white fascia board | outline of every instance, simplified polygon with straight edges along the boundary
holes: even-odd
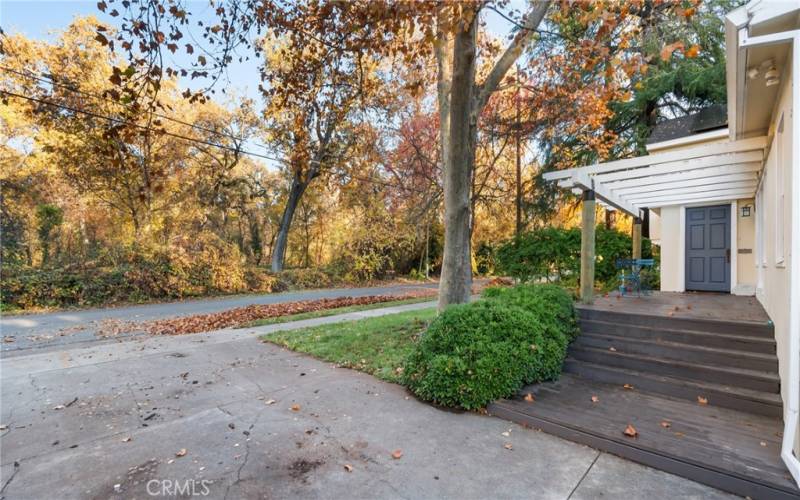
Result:
[[[727,195],[717,197],[713,197],[695,200],[665,201],[646,203],[647,204],[636,205],[642,208],[657,209],[665,207],[678,206],[685,207],[696,206],[702,206],[713,203],[717,203],[722,204],[729,203],[735,199],[748,198],[753,196],[745,196],[739,197]]]
[[[659,185],[672,182],[721,176],[727,176],[739,174],[752,174],[757,175],[762,169],[761,161],[726,165],[686,171],[673,172],[659,175],[653,175],[649,177],[618,180],[613,182],[604,181],[604,184],[610,189],[616,191],[622,189],[633,187],[641,187],[651,185]]]
[[[762,151],[767,144],[767,137],[763,136],[733,141],[704,145],[673,151],[659,153],[586,166],[582,167],[546,173],[543,178],[550,181],[564,179],[571,177],[576,173],[595,174],[603,174],[623,170],[627,170],[667,163],[686,161],[700,158],[751,151]]]
[[[684,146],[711,141],[729,136],[728,127],[719,129],[665,141],[649,144],[646,147],[647,151],[652,153],[653,152],[665,149]]]

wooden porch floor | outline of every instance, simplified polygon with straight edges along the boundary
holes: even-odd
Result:
[[[755,297],[741,296],[720,293],[700,292],[652,292],[648,295],[637,296],[636,294],[620,297],[619,293],[615,291],[605,296],[597,296],[593,305],[577,305],[580,308],[679,318],[694,319],[740,321],[761,323],[768,322],[769,318],[761,305]]]
[[[636,380],[632,380],[633,389],[588,380],[565,372],[557,382],[528,386],[516,398],[494,402],[488,409],[491,414],[660,469],[754,499],[800,498],[800,492],[793,483],[780,458],[782,423],[780,419],[768,417],[641,392],[635,388]],[[637,437],[628,437],[622,433],[630,423],[639,432]],[[528,393],[534,394],[534,402],[525,401],[522,396]]]

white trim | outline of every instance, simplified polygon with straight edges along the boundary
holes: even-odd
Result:
[[[686,264],[686,206],[681,204],[679,211],[679,227],[680,229],[678,242],[679,250],[679,281],[679,292],[685,292],[686,288],[685,278]]]
[[[790,254],[791,262],[790,268],[789,315],[789,329],[788,403],[784,415],[785,426],[783,436],[781,456],[797,484],[800,485],[800,461],[794,453],[794,447],[800,421],[799,415],[800,391],[800,307],[796,306],[800,303],[800,230],[797,229],[800,224],[800,108],[800,57],[800,35],[796,32],[792,45],[792,110],[792,167],[790,196],[792,205],[790,212],[793,228],[791,232]]]
[[[738,212],[738,201],[732,200],[730,206],[730,211],[731,224],[730,235],[731,239],[730,250],[730,293],[734,295],[738,285]]]
[[[693,159],[707,157],[715,157],[726,154],[758,150],[763,150],[766,145],[767,140],[766,136],[757,137],[707,145],[702,145],[691,148],[642,156],[558,171],[548,172],[543,175],[544,179],[550,181],[570,178],[577,172],[589,174],[598,174],[675,162],[685,162]]]
[[[664,149],[694,144],[728,137],[729,134],[728,127],[723,128],[706,132],[650,144],[646,146],[647,152],[654,152]]]

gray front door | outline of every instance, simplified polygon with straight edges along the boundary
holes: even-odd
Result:
[[[686,272],[685,281],[687,290],[708,291],[719,291],[726,292],[730,291],[730,251],[731,247],[730,220],[730,205],[686,208],[686,245],[685,266]]]

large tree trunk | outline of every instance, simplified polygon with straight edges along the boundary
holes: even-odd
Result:
[[[449,152],[444,168],[445,238],[441,280],[439,290],[439,308],[442,309],[450,304],[467,302],[470,298],[472,279],[470,256],[470,194],[472,171],[474,159],[473,139],[475,127],[472,123],[473,119],[477,20],[475,15],[466,30],[456,30],[453,52],[453,68],[450,98],[450,129]]]
[[[271,268],[272,272],[279,272],[283,270],[286,249],[288,242],[288,237],[295,211],[303,194],[309,183],[300,181],[296,175],[293,179],[286,205],[282,216],[277,234],[272,252],[271,263]]]

